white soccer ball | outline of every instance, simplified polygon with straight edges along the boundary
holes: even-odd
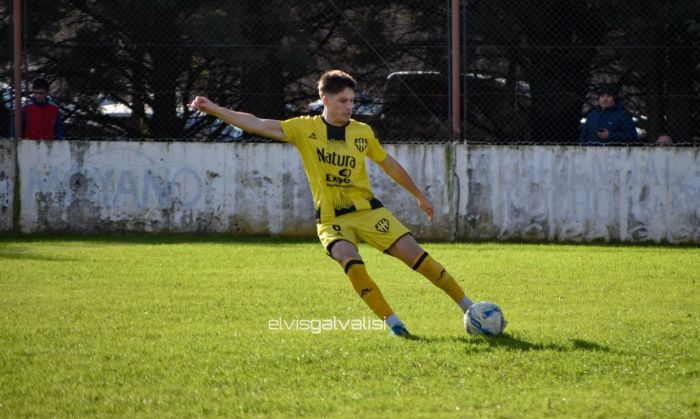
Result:
[[[464,325],[466,330],[470,335],[497,336],[501,334],[505,328],[507,323],[505,320],[502,310],[495,304],[487,301],[482,301],[473,304],[467,311],[464,316]]]

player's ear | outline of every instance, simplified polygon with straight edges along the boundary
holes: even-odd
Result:
[[[321,98],[322,102],[324,106],[328,106],[330,100],[328,95],[322,95]]]

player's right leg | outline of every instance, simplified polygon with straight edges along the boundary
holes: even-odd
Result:
[[[355,243],[356,239],[350,228],[345,228],[341,223],[329,224],[317,224],[318,235],[328,254],[342,266],[354,289],[359,296],[378,317],[384,320],[393,333],[400,336],[407,336],[408,332],[405,327],[395,314],[383,296],[379,288],[369,275]]]
[[[432,258],[417,242],[411,235],[404,235],[391,246],[386,252],[401,260],[411,268],[425,277],[431,282],[450,296],[461,309],[464,313],[472,305],[472,301],[466,296],[462,288],[443,266]]]

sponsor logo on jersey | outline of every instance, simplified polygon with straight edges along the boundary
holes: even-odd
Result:
[[[338,176],[331,174],[326,173],[326,181],[330,183],[339,184],[349,184],[352,182],[350,178],[352,172],[349,168],[345,168],[338,171]]]
[[[375,225],[375,229],[380,232],[385,233],[389,231],[390,226],[389,221],[385,218],[380,219]]]
[[[308,139],[315,140],[317,140],[316,134],[315,133],[311,133],[308,137]]]
[[[356,165],[356,159],[352,156],[341,154],[334,152],[328,152],[323,148],[317,148],[317,156],[319,161],[323,163],[329,164],[340,167],[349,167],[354,169]]]
[[[350,178],[340,176],[326,173],[326,182],[330,184],[334,184],[338,185],[343,184],[349,184],[352,182]]]
[[[368,140],[364,138],[356,138],[355,141],[355,145],[357,149],[361,152],[364,152],[368,145]]]

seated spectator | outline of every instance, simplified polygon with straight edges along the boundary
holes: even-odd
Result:
[[[672,137],[669,135],[664,133],[660,135],[659,135],[655,143],[656,146],[669,146],[673,145]]]
[[[588,113],[586,122],[582,127],[580,132],[579,141],[580,145],[598,145],[611,143],[615,144],[636,142],[638,138],[637,132],[631,115],[624,107],[622,103],[615,101],[620,89],[614,84],[604,84],[600,86],[598,93],[598,105]]]

